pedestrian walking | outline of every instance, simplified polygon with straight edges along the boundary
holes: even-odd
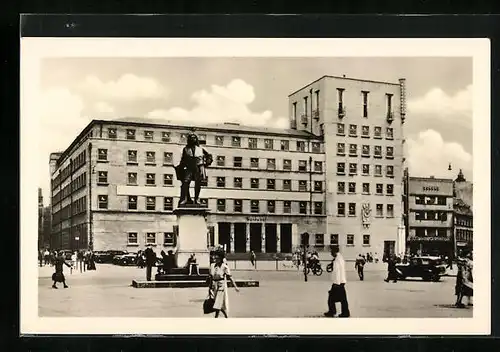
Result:
[[[252,267],[256,268],[256,255],[254,251],[252,250],[250,255],[250,259]]]
[[[70,272],[72,275],[73,268],[77,268],[77,251],[75,251],[71,256],[71,267]]]
[[[49,265],[50,263],[50,253],[48,249],[45,249],[44,254],[44,265]]]
[[[472,305],[471,298],[473,295],[473,273],[472,252],[463,260],[459,260],[457,264],[458,268],[455,291],[457,298],[455,305],[459,308],[463,308],[466,306],[462,303],[463,297],[467,297],[468,305]]]
[[[38,251],[38,256],[39,266],[42,267],[43,265],[43,251],[41,250]]]
[[[331,276],[332,284],[328,297],[328,311],[323,315],[326,317],[336,317],[337,311],[336,306],[336,302],[340,302],[341,306],[341,312],[337,317],[350,317],[350,313],[348,303],[346,289],[345,290],[346,280],[345,261],[343,257],[339,252],[338,247],[332,247],[331,252],[333,259],[333,268]]]
[[[396,263],[396,259],[394,255],[392,254],[393,255],[389,255],[387,260],[388,266],[388,275],[386,279],[383,281],[387,282],[391,281],[396,284],[397,280]]]
[[[357,272],[361,282],[362,281],[364,280],[364,267],[366,262],[364,257],[360,254],[359,255],[355,262],[355,269],[357,269]]]
[[[77,260],[80,273],[83,273],[81,272],[85,271],[84,262],[84,254],[82,250],[81,250],[77,252]]]
[[[52,288],[57,289],[57,288],[56,284],[60,282],[64,284],[64,288],[68,288],[68,285],[66,284],[65,277],[63,271],[63,265],[65,265],[69,267],[71,267],[65,260],[63,252],[61,251],[57,257],[54,260],[55,271],[52,276],[53,283]]]
[[[229,308],[229,303],[227,283],[228,278],[232,283],[236,291],[240,291],[231,275],[231,273],[228,264],[224,262],[225,254],[223,250],[219,250],[214,253],[215,259],[214,257],[215,262],[210,265],[209,278],[209,299],[211,299],[213,303],[213,309],[215,312],[215,318],[219,317],[221,311],[225,318],[228,318]]]
[[[89,271],[92,270],[96,270],[95,260],[95,256],[93,252],[94,251],[89,251],[88,256],[88,261],[87,268]]]
[[[145,251],[146,273],[146,277],[147,281],[151,281],[152,267],[155,265],[156,261],[156,255],[154,251],[152,250],[151,246],[148,245],[147,249]]]

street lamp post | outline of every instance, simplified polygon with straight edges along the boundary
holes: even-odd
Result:
[[[307,274],[307,248],[309,240],[309,234],[306,232],[301,234],[301,245],[303,249],[303,255],[304,275],[304,281],[306,282],[308,281]]]

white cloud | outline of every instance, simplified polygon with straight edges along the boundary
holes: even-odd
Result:
[[[105,119],[112,118],[114,117],[115,109],[113,106],[106,102],[98,102],[94,104],[93,108],[94,112],[93,117],[101,119]]]
[[[155,79],[147,77],[141,77],[131,74],[125,74],[115,81],[102,82],[97,76],[87,76],[81,87],[88,95],[97,97],[97,100],[130,100],[153,99],[164,99],[168,97],[168,92],[166,88]]]
[[[473,108],[472,103],[472,85],[469,85],[464,89],[457,92],[453,95],[449,95],[440,88],[434,88],[427,92],[424,96],[408,101],[408,112],[413,115],[421,115],[440,118],[453,121],[453,123],[458,123],[466,127],[472,128],[472,112]]]
[[[212,85],[209,91],[205,90],[198,91],[192,94],[191,98],[195,104],[194,108],[187,110],[179,107],[175,107],[167,110],[158,109],[148,113],[146,117],[162,119],[173,121],[183,121],[202,124],[229,122],[242,123],[240,124],[255,126],[265,126],[283,128],[288,127],[288,118],[273,118],[272,112],[267,110],[262,112],[252,112],[248,105],[254,101],[255,97],[254,87],[239,79],[235,79],[225,86]]]
[[[419,133],[415,138],[411,138],[407,140],[407,145],[408,165],[411,176],[424,177],[432,176],[446,178],[453,178],[458,174],[458,170],[462,169],[467,179],[472,180],[472,155],[466,151],[460,143],[452,142],[446,142],[438,132],[430,129]],[[450,162],[452,166],[453,171],[448,171],[448,166]]]

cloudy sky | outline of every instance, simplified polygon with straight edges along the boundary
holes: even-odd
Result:
[[[128,117],[147,117],[162,120],[190,120],[201,123],[235,121],[247,124],[288,127],[287,96],[295,90],[324,75],[344,75],[348,77],[395,82],[400,78],[407,78],[408,111],[405,128],[408,144],[408,165],[413,176],[451,177],[447,167],[451,161],[455,173],[462,167],[467,179],[472,179],[472,59],[468,58],[250,58],[136,58],[97,59],[55,58],[43,60],[41,68],[41,90],[43,105],[41,113],[40,172],[39,182],[44,191],[45,204],[48,204],[48,189],[50,181],[48,164],[50,152],[64,150],[84,127],[94,118],[105,119]]]

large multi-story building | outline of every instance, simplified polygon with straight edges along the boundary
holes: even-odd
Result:
[[[417,177],[408,177],[407,205],[408,213],[408,248],[410,253],[417,254],[444,255],[453,256],[454,252],[453,219],[453,205],[454,201],[453,192],[453,179],[440,179],[432,177],[427,178]]]
[[[44,223],[44,213],[43,200],[43,196],[42,189],[38,187],[38,247],[39,249],[44,248],[44,239],[43,235]]]
[[[454,239],[456,248],[455,249],[457,254],[460,255],[473,249],[473,184],[465,179],[465,178],[461,169],[458,175],[454,182]]]
[[[401,230],[402,168],[403,164],[404,80],[397,84],[325,76],[289,96],[291,119],[291,130],[248,127],[232,123],[206,126],[171,125],[146,120],[124,119],[112,121],[92,121],[65,151],[51,156],[53,229],[52,246],[63,248],[123,249],[134,250],[151,243],[159,250],[176,248],[177,225],[173,210],[177,203],[180,189],[174,170],[189,132],[194,130],[215,159],[208,171],[208,181],[201,194],[202,200],[209,206],[207,245],[223,244],[230,253],[266,252],[271,253],[291,253],[300,243],[301,234],[310,233],[309,244],[320,249],[328,249],[330,245],[339,245],[347,258],[353,258],[360,253],[379,254],[400,251],[405,241]]]

